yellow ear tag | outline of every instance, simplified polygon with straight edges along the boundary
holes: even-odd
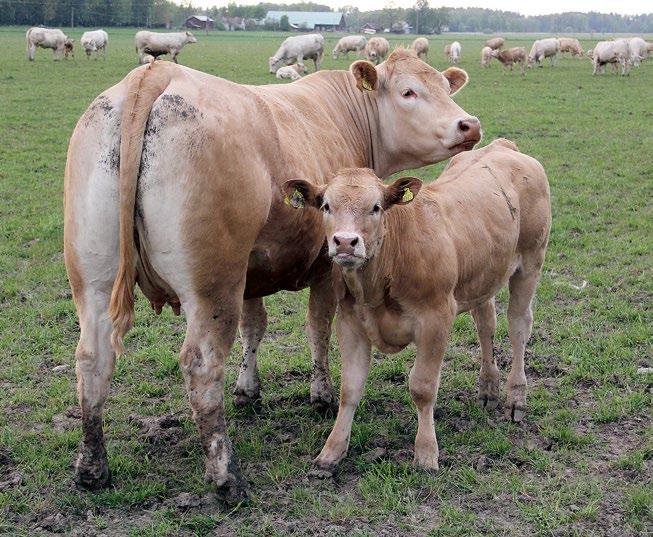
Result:
[[[291,198],[287,194],[284,198],[284,203],[295,208],[305,208],[305,200],[303,196],[299,190],[295,189]]]
[[[411,201],[414,199],[414,195],[411,190],[407,187],[404,190],[401,200],[402,202],[406,203]]]
[[[368,81],[364,79],[362,81],[362,85],[364,89],[368,91],[372,91],[373,89],[372,84]]]

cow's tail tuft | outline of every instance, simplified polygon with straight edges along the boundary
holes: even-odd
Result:
[[[109,310],[112,321],[111,344],[118,356],[124,352],[123,337],[133,325],[134,315],[134,289],[136,281],[136,249],[134,241],[134,216],[138,174],[140,166],[145,128],[153,103],[163,93],[170,82],[174,68],[157,61],[157,64],[134,70],[127,78],[127,93],[123,106],[121,125],[119,186],[119,253],[120,257],[118,270],[113,286]]]

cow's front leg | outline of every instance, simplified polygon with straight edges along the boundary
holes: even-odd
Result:
[[[448,303],[443,305],[435,311],[423,316],[416,331],[415,343],[416,347],[416,359],[409,377],[409,384],[411,396],[417,409],[418,419],[418,429],[415,441],[414,462],[416,466],[429,470],[438,470],[439,466],[438,462],[439,452],[434,425],[433,410],[437,395],[439,384],[441,367],[449,333],[455,314],[455,308]]]
[[[348,450],[354,414],[363,394],[365,382],[368,375],[371,358],[371,345],[354,315],[350,312],[349,314],[339,314],[336,324],[336,328],[342,359],[342,368],[340,392],[340,401],[337,417],[333,428],[320,454],[315,460],[315,465],[322,470],[333,472],[338,462],[344,458]]]
[[[264,305],[263,298],[255,298],[244,301],[239,327],[241,336],[243,351],[243,357],[239,374],[234,391],[235,398],[234,402],[236,406],[244,406],[248,404],[255,403],[260,400],[260,388],[257,364],[257,354],[259,346],[267,327],[267,313]]]
[[[336,405],[336,399],[333,388],[329,367],[328,353],[331,331],[331,327],[336,307],[336,301],[332,285],[330,273],[311,284],[306,326],[306,333],[311,352],[313,366],[310,391],[310,401],[315,408],[322,411],[333,409]]]

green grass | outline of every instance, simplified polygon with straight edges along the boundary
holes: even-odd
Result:
[[[62,180],[68,139],[79,116],[98,93],[121,79],[135,64],[131,30],[110,30],[109,61],[52,61],[50,51],[39,50],[34,63],[25,60],[24,29],[0,29],[3,57],[0,72],[0,357],[0,482],[20,472],[21,484],[0,491],[0,533],[30,535],[46,516],[62,512],[67,530],[145,535],[207,535],[213,532],[241,535],[376,535],[383,529],[394,535],[600,535],[615,527],[634,534],[652,532],[652,378],[636,374],[637,367],[653,365],[652,305],[653,291],[653,159],[652,59],[626,78],[607,75],[592,78],[589,60],[561,59],[557,67],[529,70],[525,78],[502,74],[496,63],[488,70],[479,69],[480,37],[456,36],[463,46],[462,65],[472,79],[456,101],[482,121],[486,142],[503,135],[543,163],[551,181],[554,222],[545,268],[535,304],[535,325],[527,359],[529,414],[523,427],[508,423],[499,412],[487,413],[474,405],[479,351],[471,319],[465,315],[456,320],[447,354],[436,412],[436,426],[442,457],[441,472],[432,475],[413,469],[409,460],[417,424],[405,381],[414,351],[386,357],[376,352],[366,394],[354,424],[350,453],[333,481],[308,478],[312,458],[318,453],[334,420],[315,413],[308,404],[309,355],[302,329],[308,294],[281,293],[266,300],[271,323],[259,357],[264,401],[259,414],[236,410],[227,396],[229,431],[252,491],[251,503],[229,509],[215,502],[202,478],[202,457],[176,360],[186,326],[167,311],[157,318],[142,299],[137,306],[137,321],[127,340],[129,352],[119,360],[107,407],[105,423],[114,487],[98,493],[79,492],[73,485],[71,468],[80,436],[79,421],[65,415],[76,403],[73,353],[79,331],[62,260]],[[283,36],[277,34],[215,33],[182,50],[182,64],[243,83],[274,83],[266,63]],[[139,438],[139,426],[129,415],[160,415],[175,412],[181,423],[167,442],[153,445]],[[505,291],[499,295],[497,346],[504,380],[509,366]],[[238,344],[227,363],[227,394],[238,375]],[[200,506],[179,509],[171,499],[188,492],[202,499]],[[435,37],[429,62],[442,69],[444,37]],[[333,379],[339,384],[339,357],[334,343],[331,354]],[[415,172],[424,179],[436,179],[442,164]],[[324,69],[347,68],[348,62],[326,56]],[[371,463],[364,455],[381,446],[386,454]],[[530,46],[530,37],[510,37],[510,45]],[[327,50],[331,50],[337,36],[327,35]],[[55,374],[51,367],[63,364],[70,368]]]

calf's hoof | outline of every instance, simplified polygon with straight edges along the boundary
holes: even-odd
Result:
[[[226,478],[222,478],[219,482],[212,474],[207,471],[205,475],[205,481],[216,483],[216,494],[219,500],[228,505],[232,505],[248,501],[248,496],[247,483],[242,477],[235,463],[231,462],[229,466]]]
[[[108,487],[111,482],[111,473],[106,456],[106,452],[103,447],[99,454],[92,454],[90,450],[86,448],[82,448],[75,463],[76,483],[81,487],[88,490],[98,490]]]
[[[526,402],[525,387],[517,387],[508,391],[505,409],[505,416],[512,421],[517,423],[522,422],[526,414]]]
[[[489,410],[493,410],[497,408],[499,401],[499,383],[498,379],[483,379],[479,379],[478,402],[481,407]]]

